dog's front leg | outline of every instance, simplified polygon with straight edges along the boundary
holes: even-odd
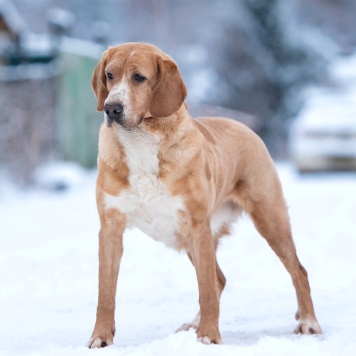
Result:
[[[125,215],[119,213],[116,209],[110,209],[101,213],[99,208],[101,227],[99,234],[99,287],[97,313],[95,326],[91,337],[87,345],[90,348],[99,348],[113,344],[113,339],[115,332],[115,322],[114,318],[115,308],[115,301],[117,282],[120,264],[123,251],[123,244],[122,237],[126,222]]]
[[[197,275],[199,291],[200,317],[200,321],[197,330],[197,335],[199,340],[206,344],[214,343],[218,344],[222,343],[218,325],[219,319],[219,297],[218,284],[216,272],[216,264],[215,249],[209,225],[204,224],[204,225],[194,229],[195,230],[192,236],[190,251]]]

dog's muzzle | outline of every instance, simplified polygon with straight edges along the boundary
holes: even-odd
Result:
[[[123,113],[124,109],[122,104],[110,104],[108,103],[104,105],[104,110],[107,116],[108,120],[108,126],[111,126],[112,123],[115,122],[121,125],[124,123],[122,123]]]

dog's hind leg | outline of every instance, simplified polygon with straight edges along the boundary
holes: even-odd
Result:
[[[298,306],[296,317],[299,322],[294,331],[295,333],[310,334],[318,334],[322,332],[315,316],[307,273],[299,261],[296,253],[296,249],[293,241],[287,208],[281,190],[277,184],[268,190],[268,194],[259,196],[258,199],[249,199],[248,209],[255,226],[259,232],[266,240],[270,246],[280,259],[289,273],[296,291]]]

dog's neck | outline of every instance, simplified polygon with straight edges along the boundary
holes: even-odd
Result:
[[[161,118],[150,117],[146,117],[137,128],[126,130],[119,126],[113,127],[113,130],[122,145],[123,139],[127,142],[135,142],[135,146],[140,146],[138,140],[150,140],[161,145],[163,149],[167,149],[172,146],[181,141],[191,130],[195,128],[193,121],[187,109],[187,106],[184,102],[181,107],[175,113],[170,116]]]
[[[167,161],[173,162],[177,160],[180,161],[182,158],[181,150],[184,149],[184,157],[193,155],[196,153],[190,146],[182,145],[183,141],[190,141],[193,136],[199,136],[200,133],[189,113],[186,104],[183,104],[178,111],[169,117],[161,118],[147,118],[136,128],[127,130],[114,123],[110,128],[103,124],[101,128],[101,133],[99,137],[100,143],[99,158],[103,160],[109,166],[113,169],[117,169],[118,164],[121,160],[126,149],[130,151],[133,149],[138,150],[145,150],[149,146],[154,154]],[[198,143],[197,150],[200,147]]]
[[[158,135],[162,139],[166,139],[180,132],[180,128],[192,120],[187,110],[187,106],[184,102],[181,107],[175,113],[170,116],[162,118],[149,117],[144,119],[138,128],[143,131],[149,133]]]

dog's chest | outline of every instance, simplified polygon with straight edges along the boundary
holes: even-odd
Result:
[[[159,148],[159,141],[157,137],[138,131],[123,131],[118,134],[120,141],[124,147],[126,157],[126,161],[129,169],[129,178],[130,188],[122,192],[117,196],[106,195],[106,207],[114,207],[118,208],[120,212],[125,213],[127,218],[127,227],[137,227],[155,240],[163,242],[168,246],[174,248],[176,244],[176,237],[178,228],[179,212],[185,209],[182,199],[176,196],[172,196],[161,180],[158,178],[159,162],[157,155]]]

